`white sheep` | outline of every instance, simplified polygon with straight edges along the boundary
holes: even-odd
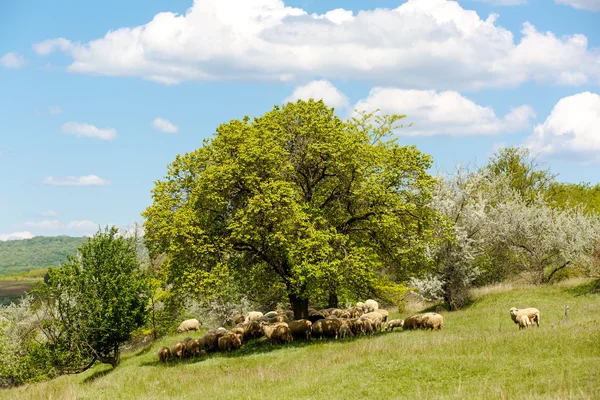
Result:
[[[525,314],[523,314],[518,320],[519,329],[525,329],[532,325],[527,315]]]
[[[512,307],[509,311],[512,319],[514,323],[518,325],[522,315],[526,315],[528,318],[531,325],[534,323],[539,327],[540,323],[540,313],[538,309],[534,308],[517,309],[516,307]]]
[[[200,329],[199,322],[197,319],[190,319],[182,322],[177,329],[178,334],[179,333],[184,332],[192,330],[197,331]]]
[[[256,320],[263,317],[264,316],[262,312],[254,311],[253,312],[249,312],[244,322],[247,323],[251,321]]]

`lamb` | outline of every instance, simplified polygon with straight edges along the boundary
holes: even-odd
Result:
[[[290,321],[288,325],[294,338],[297,339],[301,338],[309,340],[311,336],[312,322],[306,319],[300,319],[302,320]]]
[[[519,319],[518,321],[519,329],[525,329],[532,325],[527,315],[523,314]]]
[[[177,329],[178,334],[179,333],[184,332],[192,330],[197,331],[200,329],[199,322],[197,319],[190,319],[182,322]]]
[[[254,320],[258,319],[264,316],[262,312],[254,311],[253,312],[249,312],[247,316],[246,317],[245,322],[247,323]]]
[[[393,331],[394,328],[402,328],[404,324],[404,320],[396,319],[395,320],[391,320],[386,323],[385,326],[385,330],[394,332]]]
[[[183,359],[185,354],[184,355],[185,349],[185,344],[182,342],[178,342],[173,346],[172,353],[173,354],[180,359]]]
[[[340,329],[339,332],[339,336],[340,338],[353,337],[354,335],[352,331],[347,325],[343,325]]]
[[[540,322],[540,314],[539,310],[535,308],[531,308],[519,309],[512,307],[509,311],[512,319],[515,324],[519,325],[519,320],[522,315],[526,315],[528,318],[531,326],[534,322],[539,328]]]
[[[169,348],[167,347],[163,347],[158,351],[159,361],[162,362],[167,362],[171,355],[171,352]]]

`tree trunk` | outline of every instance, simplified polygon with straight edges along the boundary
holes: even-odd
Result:
[[[332,292],[329,294],[328,307],[331,308],[338,308],[339,302],[337,294],[338,293]]]
[[[288,295],[290,302],[291,306],[294,313],[295,320],[302,319],[308,319],[308,298],[305,299],[298,296],[295,294],[291,293]]]

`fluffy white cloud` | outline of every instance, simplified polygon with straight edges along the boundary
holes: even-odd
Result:
[[[97,138],[103,140],[114,140],[117,136],[117,131],[113,128],[108,128],[100,129],[95,126],[94,125],[76,122],[68,122],[61,125],[61,132],[69,134],[73,134],[77,137],[90,137]]]
[[[282,0],[196,0],[191,8],[183,15],[166,12],[158,13],[147,25],[111,30],[104,37],[81,44],[63,38],[53,39],[34,45],[34,50],[43,55],[59,49],[74,58],[68,69],[72,72],[118,76],[136,76],[166,84],[175,84],[186,80],[249,79],[293,80],[309,79],[317,75],[324,79],[351,78],[365,80],[379,84],[418,88],[457,89],[515,86],[529,80],[547,81],[563,84],[580,84],[586,82],[600,82],[600,52],[596,49],[588,49],[586,36],[580,35],[557,37],[551,32],[538,32],[529,22],[523,25],[523,36],[518,43],[510,31],[496,24],[496,13],[482,20],[475,11],[463,9],[457,2],[444,0],[409,0],[395,9],[378,9],[361,11],[354,15],[351,10],[337,9],[321,15],[310,15],[300,8],[286,7]]]
[[[577,9],[580,9],[594,11],[600,11],[600,0],[555,0],[555,3],[559,4],[563,4],[571,6]]]
[[[178,132],[179,128],[168,120],[160,118],[155,118],[152,123],[155,129],[156,129],[162,132],[167,133],[174,134]]]
[[[7,234],[0,234],[0,241],[16,240],[27,239],[34,237],[33,233],[26,231],[22,231],[24,232],[15,232]]]
[[[294,102],[300,99],[307,101],[311,98],[318,100],[322,99],[329,107],[333,107],[337,109],[346,109],[349,105],[349,99],[331,83],[325,80],[319,80],[317,81],[313,81],[305,85],[296,87],[291,95],[284,99],[284,103],[290,102]]]
[[[535,126],[533,133],[526,141],[526,145],[535,153],[550,155],[556,155],[570,158],[582,163],[600,162],[600,94],[584,92],[560,99],[544,122]]]
[[[502,118],[497,117],[492,108],[478,105],[471,100],[454,91],[446,91],[420,90],[389,88],[373,88],[367,98],[359,101],[354,108],[359,111],[372,111],[379,109],[384,113],[407,114],[406,123],[413,123],[412,127],[398,130],[398,134],[409,136],[422,136],[445,135],[459,136],[476,135],[491,135],[529,130],[531,126],[530,119],[536,116],[533,110],[529,105],[524,105],[514,108]]]
[[[64,186],[92,186],[109,185],[112,181],[103,179],[95,175],[89,175],[78,177],[72,176],[55,178],[51,176],[49,176],[43,179],[42,183],[47,185]]]
[[[26,63],[26,59],[24,57],[17,54],[13,52],[9,52],[0,57],[0,65],[8,69],[17,69],[22,67]]]

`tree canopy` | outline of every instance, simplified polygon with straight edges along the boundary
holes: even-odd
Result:
[[[169,277],[175,288],[197,294],[209,295],[219,282],[234,276],[247,288],[267,287],[283,283],[297,318],[307,315],[309,299],[326,299],[335,306],[339,297],[350,298],[403,279],[427,265],[425,255],[435,213],[428,207],[434,180],[427,172],[432,160],[413,146],[402,146],[386,138],[404,116],[364,114],[347,121],[341,120],[321,100],[286,104],[252,120],[248,117],[220,125],[213,139],[205,141],[203,147],[175,159],[169,166],[167,177],[157,182],[152,192],[153,204],[145,210],[145,237],[152,256],[164,253],[168,256]]]
[[[148,298],[148,286],[140,267],[133,239],[121,236],[116,226],[97,233],[80,247],[77,255],[68,255],[68,261],[60,268],[50,268],[44,284],[38,288],[37,294],[41,302],[41,312],[48,313],[47,320],[42,329],[50,345],[62,350],[67,350],[68,357],[63,368],[79,371],[92,365],[97,360],[116,366],[119,361],[120,350],[119,346],[130,338],[131,332],[144,325]]]

